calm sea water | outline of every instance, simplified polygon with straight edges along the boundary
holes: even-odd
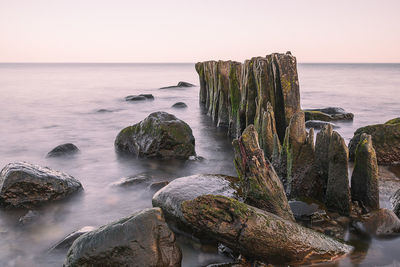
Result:
[[[217,173],[235,175],[231,142],[223,130],[217,130],[198,104],[198,88],[158,90],[161,86],[175,85],[179,80],[198,84],[198,77],[193,64],[0,64],[0,92],[2,100],[0,107],[0,167],[15,161],[25,161],[46,166],[69,173],[81,181],[85,191],[69,200],[48,205],[38,210],[40,215],[31,225],[22,226],[17,221],[26,211],[0,211],[0,266],[61,266],[66,253],[49,254],[45,253],[51,246],[71,232],[84,226],[99,226],[128,215],[140,209],[151,207],[152,193],[145,188],[116,188],[109,185],[123,177],[144,172],[151,172],[157,181],[172,180],[178,177],[199,173]],[[298,68],[301,92],[301,103],[303,108],[315,108],[331,106],[339,106],[355,114],[355,121],[338,123],[338,130],[347,141],[351,138],[354,130],[363,125],[384,122],[391,118],[400,116],[400,64],[300,64]],[[164,162],[118,157],[114,150],[114,139],[120,130],[141,120],[153,111],[166,111],[187,122],[193,130],[196,141],[196,153],[206,159],[202,161],[191,161],[184,163]],[[386,265],[400,260],[398,249],[400,243],[400,239],[362,241],[360,247],[369,252],[360,260],[362,265]],[[183,266],[203,266],[210,263],[227,261],[224,257],[216,253],[215,249],[197,244],[180,237],[184,254]],[[45,154],[55,146],[70,141],[80,147],[81,153],[75,157],[66,159],[47,159]],[[149,92],[155,96],[154,101],[130,103],[124,101],[124,96]],[[185,102],[189,108],[180,110],[171,108],[174,103],[179,101]],[[340,266],[352,266],[351,259],[342,260]],[[96,112],[100,109],[106,109],[111,112]]]

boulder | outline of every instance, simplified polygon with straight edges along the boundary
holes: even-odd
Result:
[[[187,82],[181,81],[176,85],[164,87],[159,88],[162,89],[166,89],[181,88],[193,87],[196,86],[192,84]]]
[[[82,235],[91,231],[95,230],[96,228],[92,226],[85,226],[78,230],[73,232],[65,237],[65,238],[56,244],[49,250],[50,252],[54,250],[60,250],[65,249],[65,250],[69,249],[75,240]]]
[[[196,155],[195,150],[195,139],[192,133],[190,126],[183,121],[178,119],[174,115],[164,112],[154,112],[142,121],[132,126],[127,127],[120,132],[116,138],[115,142],[115,146],[118,152],[122,152],[135,155],[139,157],[170,159],[168,158],[187,159],[191,156]]]
[[[140,95],[128,95],[130,96],[126,96],[125,99],[127,101],[143,101],[148,99],[144,96]]]
[[[353,200],[357,200],[361,203],[363,208],[364,208],[368,211],[379,209],[379,205],[378,168],[377,160],[375,151],[373,147],[371,137],[370,135],[362,134],[360,138],[360,141],[356,149],[355,162],[351,180],[351,195]]]
[[[333,131],[330,141],[329,150],[328,156],[329,160],[328,177],[326,194],[325,199],[325,203],[328,209],[333,210],[338,212],[342,215],[349,215],[351,207],[351,202],[349,182],[348,173],[348,150],[344,140],[339,133]]]
[[[325,127],[323,126],[330,125],[334,128],[339,128],[338,126],[332,123],[326,121],[314,120],[309,120],[305,122],[306,129],[307,128],[312,128],[320,130],[321,129]]]
[[[83,188],[82,187],[81,183],[73,177],[67,174],[44,167],[24,162],[9,163],[4,167],[0,173],[0,202],[3,206],[17,208],[15,207],[30,208],[46,202],[62,199]]]
[[[113,186],[126,186],[145,185],[149,184],[152,179],[153,178],[151,174],[144,172],[145,173],[140,173],[135,175],[121,178],[120,180],[111,184]]]
[[[183,102],[178,102],[174,104],[171,106],[174,108],[187,108],[187,105]]]
[[[66,144],[62,144],[56,147],[49,152],[48,151],[47,157],[55,157],[73,155],[79,153],[80,151],[74,144],[70,143],[64,143]]]
[[[156,207],[152,209],[146,209],[137,213],[84,234],[74,241],[67,254],[64,266],[68,267],[73,266],[165,266],[181,266],[181,262],[182,256],[181,251],[175,241],[175,235],[168,227],[164,219],[162,211]]]
[[[393,208],[393,212],[400,218],[400,189],[396,191],[394,195],[390,197],[390,201]]]
[[[356,229],[362,232],[375,236],[389,236],[400,232],[400,221],[398,217],[391,211],[387,209],[379,209],[371,212],[362,216],[360,221],[355,224]]]
[[[339,257],[345,255],[351,251],[351,247],[328,237],[303,227],[291,221],[285,220],[275,215],[240,202],[234,199],[223,196],[207,195],[203,195],[191,200],[184,201],[179,208],[183,217],[195,231],[202,232],[210,238],[226,245],[235,251],[239,252],[245,256],[250,258],[264,261],[272,264],[293,265],[311,264],[326,261],[330,261]]]
[[[305,114],[305,119],[306,121],[313,120],[330,121],[341,120],[353,120],[355,114],[346,112],[344,109],[336,107],[327,107],[329,108],[315,109],[308,109],[304,110]]]
[[[288,220],[295,221],[286,197],[283,185],[274,170],[274,169],[269,161],[265,159],[263,151],[259,148],[258,135],[253,125],[249,125],[244,131],[241,137],[233,141],[233,145],[235,153],[235,158],[234,162],[240,181],[241,187],[245,202],[259,208],[270,212]]]
[[[350,159],[354,161],[355,157],[356,148],[359,142],[360,142],[360,138],[363,133],[371,135],[372,139],[373,146],[375,150],[377,158],[378,163],[383,165],[399,163],[400,161],[400,123],[398,122],[398,118],[391,120],[384,124],[379,124],[362,127],[356,130],[353,137],[349,143],[349,151]]]

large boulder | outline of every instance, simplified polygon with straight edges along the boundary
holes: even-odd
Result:
[[[17,207],[30,208],[46,202],[62,199],[83,188],[82,187],[81,183],[73,177],[65,173],[25,162],[9,163],[4,167],[0,173],[0,202],[3,206],[10,207]]]
[[[194,232],[199,232],[211,239],[217,241],[242,254],[247,257],[275,264],[289,264],[297,265],[328,261],[344,255],[351,251],[351,247],[337,241],[321,234],[305,228],[291,221],[285,220],[275,215],[248,205],[229,197],[217,195],[204,195],[191,200],[181,202],[174,213],[180,213],[181,216]]]
[[[47,157],[55,157],[73,155],[79,153],[80,151],[74,144],[70,143],[64,143],[66,144],[62,144],[56,147],[49,152],[48,151]]]
[[[330,142],[328,156],[329,160],[328,177],[326,193],[325,199],[325,203],[328,209],[336,211],[343,215],[349,215],[351,208],[351,202],[349,182],[348,173],[348,149],[343,138],[337,132],[333,131]]]
[[[157,208],[144,210],[122,219],[104,226],[80,236],[72,245],[67,254],[64,266],[68,267],[77,266],[160,266],[181,266],[182,255],[180,249],[175,242],[175,235],[168,227],[164,219],[162,211]]]
[[[400,123],[397,119],[393,119],[384,124],[379,124],[362,127],[356,130],[353,137],[349,143],[349,151],[350,159],[354,161],[355,157],[356,147],[360,141],[361,135],[364,133],[372,136],[372,140],[373,146],[376,152],[378,164],[392,164],[400,162]]]
[[[377,160],[375,151],[373,147],[371,137],[370,135],[362,134],[361,138],[356,150],[355,162],[351,180],[351,193],[352,199],[360,202],[364,208],[368,211],[379,209],[379,205],[378,168]]]
[[[265,159],[263,151],[259,148],[258,135],[253,125],[249,125],[245,130],[239,139],[234,140],[233,145],[235,152],[235,161],[234,161],[240,181],[242,191],[244,196],[245,202],[249,204],[277,215],[285,219],[295,221],[286,197],[283,185],[271,164],[268,160]]]
[[[327,107],[329,108],[315,109],[308,109],[304,110],[305,114],[305,119],[306,121],[313,120],[328,121],[343,120],[353,120],[355,114],[346,112],[344,109],[337,107]]]
[[[154,112],[142,121],[132,126],[124,128],[116,137],[115,144],[117,151],[133,154],[140,157],[170,159],[168,158],[187,159],[191,156],[196,155],[195,150],[195,139],[192,133],[190,126],[183,121],[178,119],[174,115],[164,112]]]

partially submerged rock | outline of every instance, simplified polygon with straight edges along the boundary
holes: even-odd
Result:
[[[25,215],[19,218],[19,222],[21,225],[25,225],[29,224],[33,222],[38,218],[39,214],[40,213],[34,210],[29,210]]]
[[[398,189],[392,197],[391,195],[390,201],[392,205],[393,209],[393,211],[400,219],[400,188],[399,191]]]
[[[195,150],[195,139],[192,133],[190,126],[183,121],[178,119],[174,115],[164,112],[154,112],[142,121],[132,126],[127,127],[120,132],[116,138],[115,145],[117,151],[132,154],[140,157],[170,159],[168,158],[187,159],[191,156],[196,155]]]
[[[47,167],[40,167],[40,166],[24,162],[9,163],[3,168],[0,174],[0,202],[3,206],[16,208],[14,207],[30,208],[46,202],[62,199],[83,188],[82,187],[81,183],[73,177],[65,173],[53,170]]]
[[[162,89],[166,89],[181,88],[193,87],[196,86],[192,84],[187,82],[181,81],[176,85],[164,87],[159,88]]]
[[[273,214],[258,209],[228,197],[211,195],[204,195],[192,200],[185,201],[181,205],[181,211],[185,219],[191,227],[205,234],[210,238],[216,240],[241,253],[246,256],[268,262],[274,264],[296,265],[309,264],[333,260],[350,252],[351,247],[321,234],[308,229],[290,221],[281,218]]]
[[[400,219],[391,211],[387,209],[378,209],[362,216],[361,221],[356,223],[355,226],[358,230],[371,235],[376,236],[385,236],[400,232]]]
[[[117,221],[101,227],[98,229],[87,233],[78,238],[72,245],[67,254],[64,266],[68,267],[73,266],[164,266],[180,266],[182,257],[180,249],[175,242],[175,235],[168,227],[165,221],[161,210],[157,208],[144,210]]]
[[[370,135],[362,134],[360,141],[356,149],[355,162],[351,180],[351,195],[353,200],[356,200],[362,203],[362,207],[369,211],[379,209],[379,205],[378,168],[377,160],[375,151],[373,147],[371,137]]]
[[[244,196],[245,202],[249,204],[277,215],[285,219],[294,221],[293,215],[287,200],[283,186],[280,180],[270,162],[265,159],[263,151],[259,148],[258,135],[253,125],[249,125],[245,130],[239,139],[234,140],[233,144],[235,152],[235,165],[240,181],[242,191]]]
[[[348,150],[344,140],[337,132],[333,131],[332,135],[330,139],[329,151],[328,155],[329,161],[328,177],[326,194],[325,198],[325,202],[328,209],[337,211],[342,215],[349,215],[351,207],[351,201],[349,184],[348,171]]]
[[[69,249],[75,240],[82,235],[96,229],[96,227],[90,226],[85,226],[78,230],[73,232],[65,237],[65,238],[56,244],[49,250],[50,252],[54,250]]]
[[[149,188],[151,191],[155,192],[168,185],[170,183],[167,181],[161,181],[159,182],[155,182],[150,185]]]
[[[331,125],[333,129],[334,128],[339,128],[338,126],[332,123],[326,121],[314,120],[309,120],[305,122],[305,124],[306,128],[310,128],[319,129],[317,130],[324,128],[324,126],[329,125]]]
[[[346,112],[344,109],[336,107],[327,107],[329,108],[315,109],[308,109],[304,110],[305,114],[305,119],[306,121],[313,120],[328,121],[343,120],[353,120],[355,114]]]
[[[350,159],[354,161],[355,157],[356,148],[360,140],[360,138],[363,133],[371,135],[372,139],[373,146],[376,152],[378,164],[394,164],[400,162],[400,123],[397,118],[392,120],[391,120],[384,124],[379,124],[362,127],[356,130],[353,137],[349,143],[349,151]]]
[[[141,94],[139,95],[130,95],[126,97],[125,98],[126,101],[138,101],[149,100],[153,100],[154,98],[155,97],[151,94]]]
[[[187,108],[187,105],[183,102],[178,102],[174,104],[171,106],[174,108]]]
[[[149,184],[153,177],[152,175],[146,172],[142,173],[130,176],[121,178],[120,180],[111,184],[113,186],[130,186],[141,185],[145,184],[145,185]]]
[[[47,157],[55,157],[73,155],[79,153],[80,151],[74,144],[70,143],[64,143],[66,144],[62,144],[56,147],[49,152],[48,151]]]

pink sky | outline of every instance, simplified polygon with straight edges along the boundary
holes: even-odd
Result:
[[[253,56],[290,50],[297,57],[299,62],[400,62],[400,0],[283,0],[277,1],[255,0],[202,0],[198,1],[180,0],[149,0],[145,1],[123,0],[0,0],[0,62],[193,62],[211,59],[230,59],[242,61]]]

